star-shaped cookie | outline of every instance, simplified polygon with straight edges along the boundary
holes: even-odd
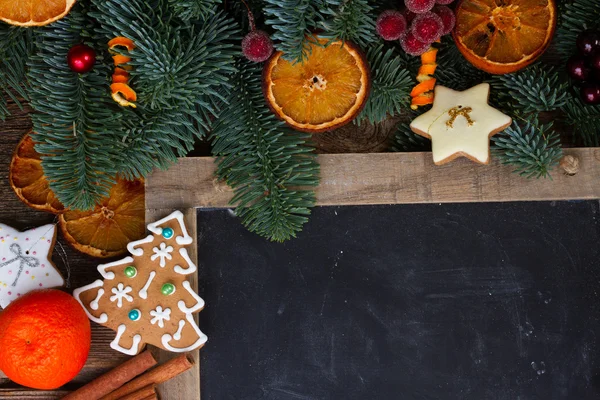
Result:
[[[20,232],[4,224],[0,224],[0,307],[4,308],[12,301],[28,292],[38,289],[43,289],[64,286],[65,281],[56,268],[51,259],[56,239],[56,226],[51,224]]]
[[[431,110],[414,119],[410,125],[412,131],[420,135],[431,139],[432,145],[433,160],[436,165],[441,165],[461,156],[483,164],[488,164],[490,160],[490,138],[495,134],[505,129],[512,123],[513,119],[487,104],[491,85],[483,83],[461,92],[441,86],[435,86],[435,99]]]

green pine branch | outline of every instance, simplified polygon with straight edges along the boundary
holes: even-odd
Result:
[[[466,61],[452,40],[450,36],[444,36],[437,55],[437,60],[438,66],[435,72],[435,77],[437,80],[437,84],[456,90],[462,91],[479,84],[490,76],[484,72],[473,67],[470,63]]]
[[[310,47],[308,41],[312,35],[311,31],[316,27],[316,11],[312,0],[264,0],[265,4],[264,11],[265,19],[265,23],[271,27],[274,31],[272,38],[274,40],[276,49],[284,53],[284,58],[291,62],[301,62],[309,55]]]
[[[216,6],[221,3],[221,0],[168,0],[174,13],[181,19],[185,21],[196,20],[204,20],[216,13]]]
[[[570,3],[564,5],[564,11],[559,16],[559,24],[554,41],[557,49],[562,56],[567,58],[573,55],[576,51],[576,40],[579,34],[585,29],[600,28],[600,8],[598,0],[575,0]]]
[[[508,110],[518,109],[520,114],[526,114],[534,112],[544,112],[553,111],[564,106],[569,98],[568,90],[570,86],[566,79],[560,76],[556,68],[536,64],[535,66],[526,69],[512,74],[500,75],[493,76],[490,81],[492,88],[492,95],[496,98],[497,102],[503,109]]]
[[[582,140],[585,146],[596,147],[600,146],[600,106],[594,106],[583,104],[579,97],[576,95],[572,95],[567,103],[563,108],[566,115],[566,122],[572,126],[572,135]]]
[[[235,195],[231,202],[238,206],[236,212],[246,227],[251,231],[275,241],[283,241],[295,236],[306,222],[315,201],[315,194],[311,188],[318,184],[319,167],[312,148],[309,144],[310,135],[293,131],[288,128],[272,114],[265,104],[261,88],[261,68],[244,60],[238,60],[237,65],[240,72],[234,77],[237,90],[232,91],[213,130],[213,152],[217,157],[218,168],[217,175],[232,187]]]
[[[323,7],[319,9],[322,20],[317,23],[326,33],[322,36],[337,40],[350,41],[358,45],[363,48],[367,47],[378,40],[375,28],[375,20],[373,16],[373,9],[368,0],[331,0],[323,2]]]
[[[514,172],[528,178],[551,177],[550,172],[558,163],[562,155],[562,149],[560,145],[560,137],[554,130],[551,123],[544,125],[540,124],[536,117],[531,118],[514,120],[512,125],[500,134],[493,137],[494,153],[500,158],[501,162],[515,167]]]
[[[383,121],[389,116],[401,115],[402,111],[407,109],[410,102],[410,91],[415,82],[406,66],[404,61],[392,47],[385,50],[383,44],[378,44],[380,45],[371,47],[367,53],[367,59],[371,68],[372,82],[371,92],[363,110],[355,120],[355,124],[360,124],[364,119],[368,119],[372,124]]]
[[[27,101],[26,82],[26,67],[27,57],[31,54],[33,47],[33,39],[32,30],[14,27],[6,24],[0,23],[0,120],[4,120],[9,114],[6,101],[9,97],[20,107],[22,107],[19,96]]]
[[[431,151],[431,141],[428,139],[413,132],[410,128],[409,123],[404,122],[399,124],[395,135],[393,139],[392,147],[392,151],[399,152]]]
[[[166,0],[157,0],[154,4],[141,0],[130,0],[125,11],[120,6],[121,0],[93,0],[96,7],[94,15],[101,24],[106,39],[117,36],[124,36],[133,40],[137,47],[129,55],[133,60],[128,64],[132,67],[130,84],[138,95],[138,109],[128,114],[126,129],[123,136],[121,153],[126,161],[120,168],[120,173],[128,178],[146,176],[155,168],[166,169],[180,157],[185,156],[193,147],[196,140],[204,137],[210,129],[210,121],[218,117],[219,111],[216,105],[231,88],[230,77],[235,71],[233,57],[241,52],[237,44],[241,41],[237,25],[221,12],[216,12],[182,27],[178,21],[167,17],[169,4]]]
[[[85,210],[93,208],[100,199],[106,196],[115,180],[120,162],[118,133],[121,129],[121,113],[109,94],[108,81],[111,71],[108,55],[95,45],[91,36],[92,26],[83,6],[79,2],[66,18],[36,31],[35,54],[28,61],[29,97],[34,111],[32,118],[37,141],[36,150],[42,154],[42,164],[51,188],[66,207]],[[66,62],[68,50],[83,41],[96,48],[98,61],[92,70],[85,74],[78,74],[71,71]]]

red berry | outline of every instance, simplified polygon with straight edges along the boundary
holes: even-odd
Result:
[[[600,71],[600,52],[593,55],[590,61],[590,67],[596,71]]]
[[[427,12],[431,10],[435,4],[435,0],[404,0],[406,7],[411,11],[418,14]]]
[[[439,16],[432,12],[418,15],[414,20],[411,27],[411,31],[420,42],[424,42],[430,44],[439,39],[442,35],[444,29],[444,25],[442,20]]]
[[[590,73],[589,69],[586,65],[585,60],[582,56],[576,55],[570,58],[567,63],[567,71],[570,77],[575,80],[580,81],[585,81],[588,77]]]
[[[267,60],[271,55],[273,51],[273,43],[272,41],[266,32],[259,30],[253,30],[245,36],[242,42],[242,50],[245,57],[251,61],[256,62],[262,62]]]
[[[409,55],[418,56],[424,53],[429,49],[430,45],[429,43],[425,43],[418,40],[414,35],[412,31],[408,31],[406,35],[400,41],[401,46],[404,51]]]
[[[455,0],[436,0],[436,3],[442,5],[446,5],[450,4]]]
[[[594,82],[590,82],[583,85],[581,89],[581,95],[583,102],[587,104],[594,105],[600,104],[600,84]]]
[[[454,13],[449,7],[445,6],[437,6],[433,8],[433,12],[441,18],[443,25],[442,35],[446,35],[450,33],[454,28],[456,22],[456,18]]]
[[[407,29],[407,25],[405,17],[399,11],[393,10],[387,10],[380,14],[376,23],[376,29],[379,35],[385,40],[397,40],[405,34]]]
[[[94,49],[84,44],[79,44],[72,47],[68,52],[67,57],[67,61],[68,65],[72,71],[79,73],[85,73],[91,70],[95,63],[96,57]]]

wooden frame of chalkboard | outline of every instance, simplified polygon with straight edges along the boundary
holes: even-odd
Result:
[[[491,165],[479,165],[464,158],[442,166],[434,166],[430,153],[384,153],[319,155],[318,160],[321,167],[321,185],[316,189],[317,205],[364,205],[387,204],[525,201],[572,200],[600,199],[600,148],[574,148],[563,151],[579,160],[579,172],[569,176],[559,169],[553,171],[552,179],[527,179],[513,173],[512,167],[500,164],[496,159]],[[225,183],[216,180],[214,157],[184,158],[168,170],[155,172],[146,180],[146,218],[149,223],[175,210],[181,210],[186,215],[186,223],[192,237],[196,237],[196,208],[229,208],[233,193]],[[192,399],[200,397],[199,351],[192,354],[197,362],[192,372],[165,384],[162,391],[164,400],[183,398]],[[192,260],[197,261],[197,249],[193,247],[190,253]],[[192,286],[197,289],[197,275],[191,278]],[[161,352],[161,356],[169,357],[168,353]]]

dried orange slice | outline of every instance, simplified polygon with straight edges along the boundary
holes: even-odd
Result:
[[[99,205],[92,211],[67,211],[59,216],[59,223],[65,238],[75,249],[91,256],[104,258],[116,256],[126,253],[128,243],[143,238],[145,233],[145,196],[144,181],[141,179],[133,181],[118,179],[116,185],[111,189],[109,197],[101,201]]]
[[[361,51],[353,43],[336,41],[323,48],[328,41],[324,39],[317,39],[319,43],[313,41],[310,45],[309,57],[302,62],[294,64],[284,59],[281,52],[276,52],[265,65],[263,72],[263,87],[266,99],[273,112],[295,129],[310,132],[322,132],[342,126],[349,122],[360,112],[366,101],[370,90],[370,75],[367,62]]]
[[[557,17],[555,0],[461,0],[456,9],[456,25],[453,35],[457,46],[466,59],[476,67],[492,74],[502,74],[511,73],[521,69],[535,61],[549,46],[556,27]]]
[[[51,190],[47,179],[44,174],[41,163],[41,158],[34,148],[34,141],[30,132],[22,138],[13,155],[10,166],[9,179],[11,187],[22,201],[30,207],[39,210],[54,213],[59,213],[64,211],[64,207]]]
[[[63,18],[70,10],[77,0],[0,0],[0,20],[12,25],[23,26],[41,26],[49,24]]]

